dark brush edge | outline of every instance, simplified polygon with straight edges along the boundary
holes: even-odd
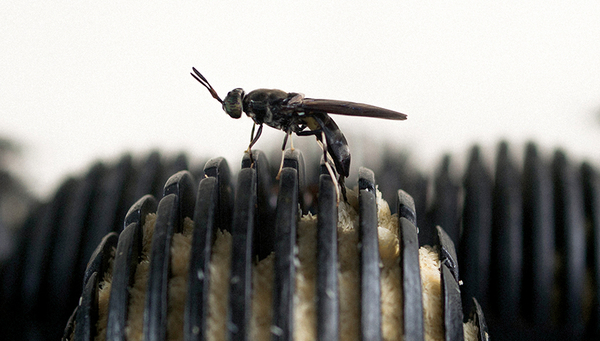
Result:
[[[317,336],[319,340],[337,340],[339,336],[339,309],[338,266],[337,229],[338,208],[337,205],[337,194],[334,183],[328,174],[321,174],[319,184],[317,232]]]
[[[419,244],[417,228],[412,221],[404,217],[399,216],[400,268],[402,293],[403,325],[404,339],[409,340],[424,340],[425,334],[423,315],[422,288],[419,257]],[[414,204],[408,195],[400,189],[398,192],[398,212],[406,212]],[[413,214],[407,215],[412,218]]]
[[[371,170],[361,167],[359,170],[359,236],[360,270],[361,302],[361,335],[363,340],[381,340],[382,336],[381,321],[381,298],[380,275],[380,265],[381,261],[379,251],[377,204],[375,189],[375,179],[374,174]]]
[[[252,168],[244,168],[239,172],[236,197],[234,207],[234,214],[232,228],[232,247],[231,272],[229,294],[227,333],[229,340],[247,340],[250,326],[251,310],[252,264],[256,206],[257,199],[256,194],[257,188],[256,171]]]
[[[273,340],[292,340],[294,331],[294,299],[296,275],[295,261],[296,237],[299,214],[298,209],[298,173],[296,169],[289,167],[281,169],[280,182],[276,213],[276,227],[274,273],[273,310],[273,320],[272,324]]]

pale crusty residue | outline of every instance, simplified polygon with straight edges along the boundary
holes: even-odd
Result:
[[[338,208],[338,275],[340,306],[340,338],[344,340],[360,340],[360,297],[358,215],[358,197],[356,191],[348,190],[348,203],[340,202]],[[403,340],[402,303],[399,260],[398,217],[391,214],[388,204],[377,190],[379,254],[381,259],[380,268],[382,330],[383,340]],[[294,340],[316,340],[317,318],[316,301],[317,251],[317,217],[309,213],[299,218],[297,234],[296,264],[296,277],[294,299]],[[232,237],[229,232],[217,230],[211,254],[207,335],[208,340],[226,340],[228,299],[230,283],[231,249]],[[193,223],[186,218],[183,232],[173,235],[171,250],[171,276],[169,280],[169,303],[168,338],[173,341],[182,339],[184,314]],[[419,257],[423,294],[424,322],[427,340],[443,340],[440,262],[436,248],[426,246],[419,249]],[[252,315],[249,331],[251,340],[270,340],[274,331],[272,324],[273,269],[274,253],[264,259],[253,261],[252,286]],[[142,326],[149,266],[149,257],[156,215],[151,213],[145,220],[142,258],[136,269],[134,285],[130,289],[130,301],[126,331],[128,340],[141,340],[143,335]],[[99,288],[99,315],[97,340],[104,339],[106,331],[106,318],[111,285],[111,271],[105,274]],[[465,340],[476,340],[478,330],[473,321],[464,324]]]

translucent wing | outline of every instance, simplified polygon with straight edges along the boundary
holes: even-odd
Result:
[[[296,111],[317,112],[353,116],[358,116],[378,118],[394,120],[405,120],[407,115],[391,110],[366,104],[345,101],[305,98],[301,103],[296,106]]]

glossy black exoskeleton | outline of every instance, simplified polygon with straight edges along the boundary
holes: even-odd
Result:
[[[233,118],[240,118],[243,112],[253,120],[255,124],[252,129],[251,140],[248,150],[256,143],[262,132],[263,124],[282,130],[286,133],[282,147],[284,151],[289,136],[294,133],[300,136],[314,135],[323,149],[325,162],[335,182],[336,178],[329,166],[326,154],[330,154],[339,177],[339,181],[345,198],[344,178],[349,176],[350,160],[351,156],[346,139],[336,123],[330,118],[328,114],[371,117],[395,120],[405,120],[408,116],[398,112],[370,105],[345,101],[306,98],[300,93],[289,93],[275,89],[258,89],[245,94],[243,89],[237,88],[229,92],[223,101],[206,79],[197,69],[193,68],[192,76],[209,90],[212,96],[222,104],[223,110]],[[254,134],[256,125],[258,125],[258,131]]]

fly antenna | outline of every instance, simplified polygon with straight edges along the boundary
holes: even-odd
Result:
[[[219,97],[217,93],[214,89],[206,79],[194,66],[192,69],[194,73],[190,73],[195,79],[208,89],[212,96],[221,103],[223,103],[223,100]]]

